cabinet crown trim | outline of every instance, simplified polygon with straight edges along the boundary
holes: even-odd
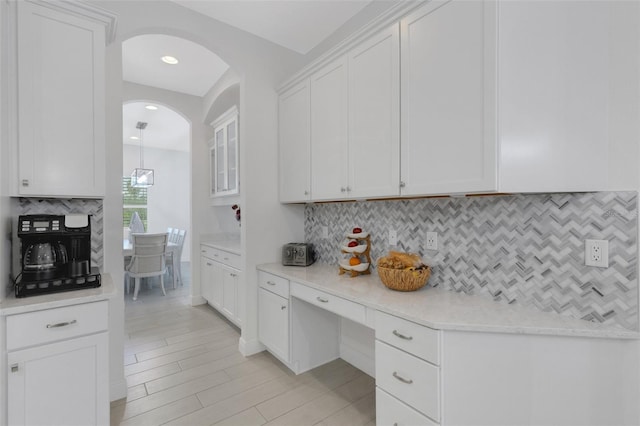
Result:
[[[49,9],[74,15],[82,18],[91,20],[105,27],[105,44],[108,45],[115,40],[117,24],[117,15],[107,10],[88,3],[83,1],[59,0],[26,0],[30,3],[49,8]]]

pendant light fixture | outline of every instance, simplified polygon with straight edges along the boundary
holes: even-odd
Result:
[[[140,151],[140,168],[135,168],[131,175],[131,186],[138,188],[148,188],[154,184],[154,169],[144,169],[143,142],[143,131],[146,127],[148,123],[144,122],[138,122],[135,128],[139,129]]]

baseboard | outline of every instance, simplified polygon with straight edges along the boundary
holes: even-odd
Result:
[[[205,299],[201,296],[192,296],[191,299],[191,306],[196,306],[200,305],[205,304],[207,303],[206,299]]]
[[[127,397],[127,383],[123,376],[123,378],[117,381],[112,381],[110,384],[110,401],[115,401]]]
[[[266,350],[265,346],[256,339],[248,341],[241,337],[239,341],[239,349],[240,353],[244,356],[250,356]]]

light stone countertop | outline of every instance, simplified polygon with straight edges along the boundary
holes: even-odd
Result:
[[[277,263],[258,265],[258,269],[361,304],[435,329],[465,331],[590,337],[603,338],[640,339],[640,333],[614,326],[604,325],[522,306],[502,304],[483,296],[466,294],[434,288],[426,287],[414,292],[401,292],[390,290],[384,286],[376,273],[352,278],[347,274],[339,275],[337,266],[317,263],[307,267],[285,266]]]
[[[105,273],[101,275],[101,287],[61,292],[21,298],[17,298],[13,295],[8,297],[0,303],[0,316],[4,316],[24,313],[80,304],[94,302],[111,299],[116,296],[117,292],[110,274]]]
[[[242,255],[241,250],[241,245],[240,236],[236,234],[222,234],[218,235],[205,235],[201,236],[200,240],[200,244],[205,245],[239,255]]]

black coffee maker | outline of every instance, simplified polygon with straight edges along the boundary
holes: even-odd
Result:
[[[15,291],[18,297],[95,287],[101,286],[99,270],[91,267],[91,236],[90,215],[24,215],[19,217],[17,234],[21,241],[21,276],[16,280]]]

